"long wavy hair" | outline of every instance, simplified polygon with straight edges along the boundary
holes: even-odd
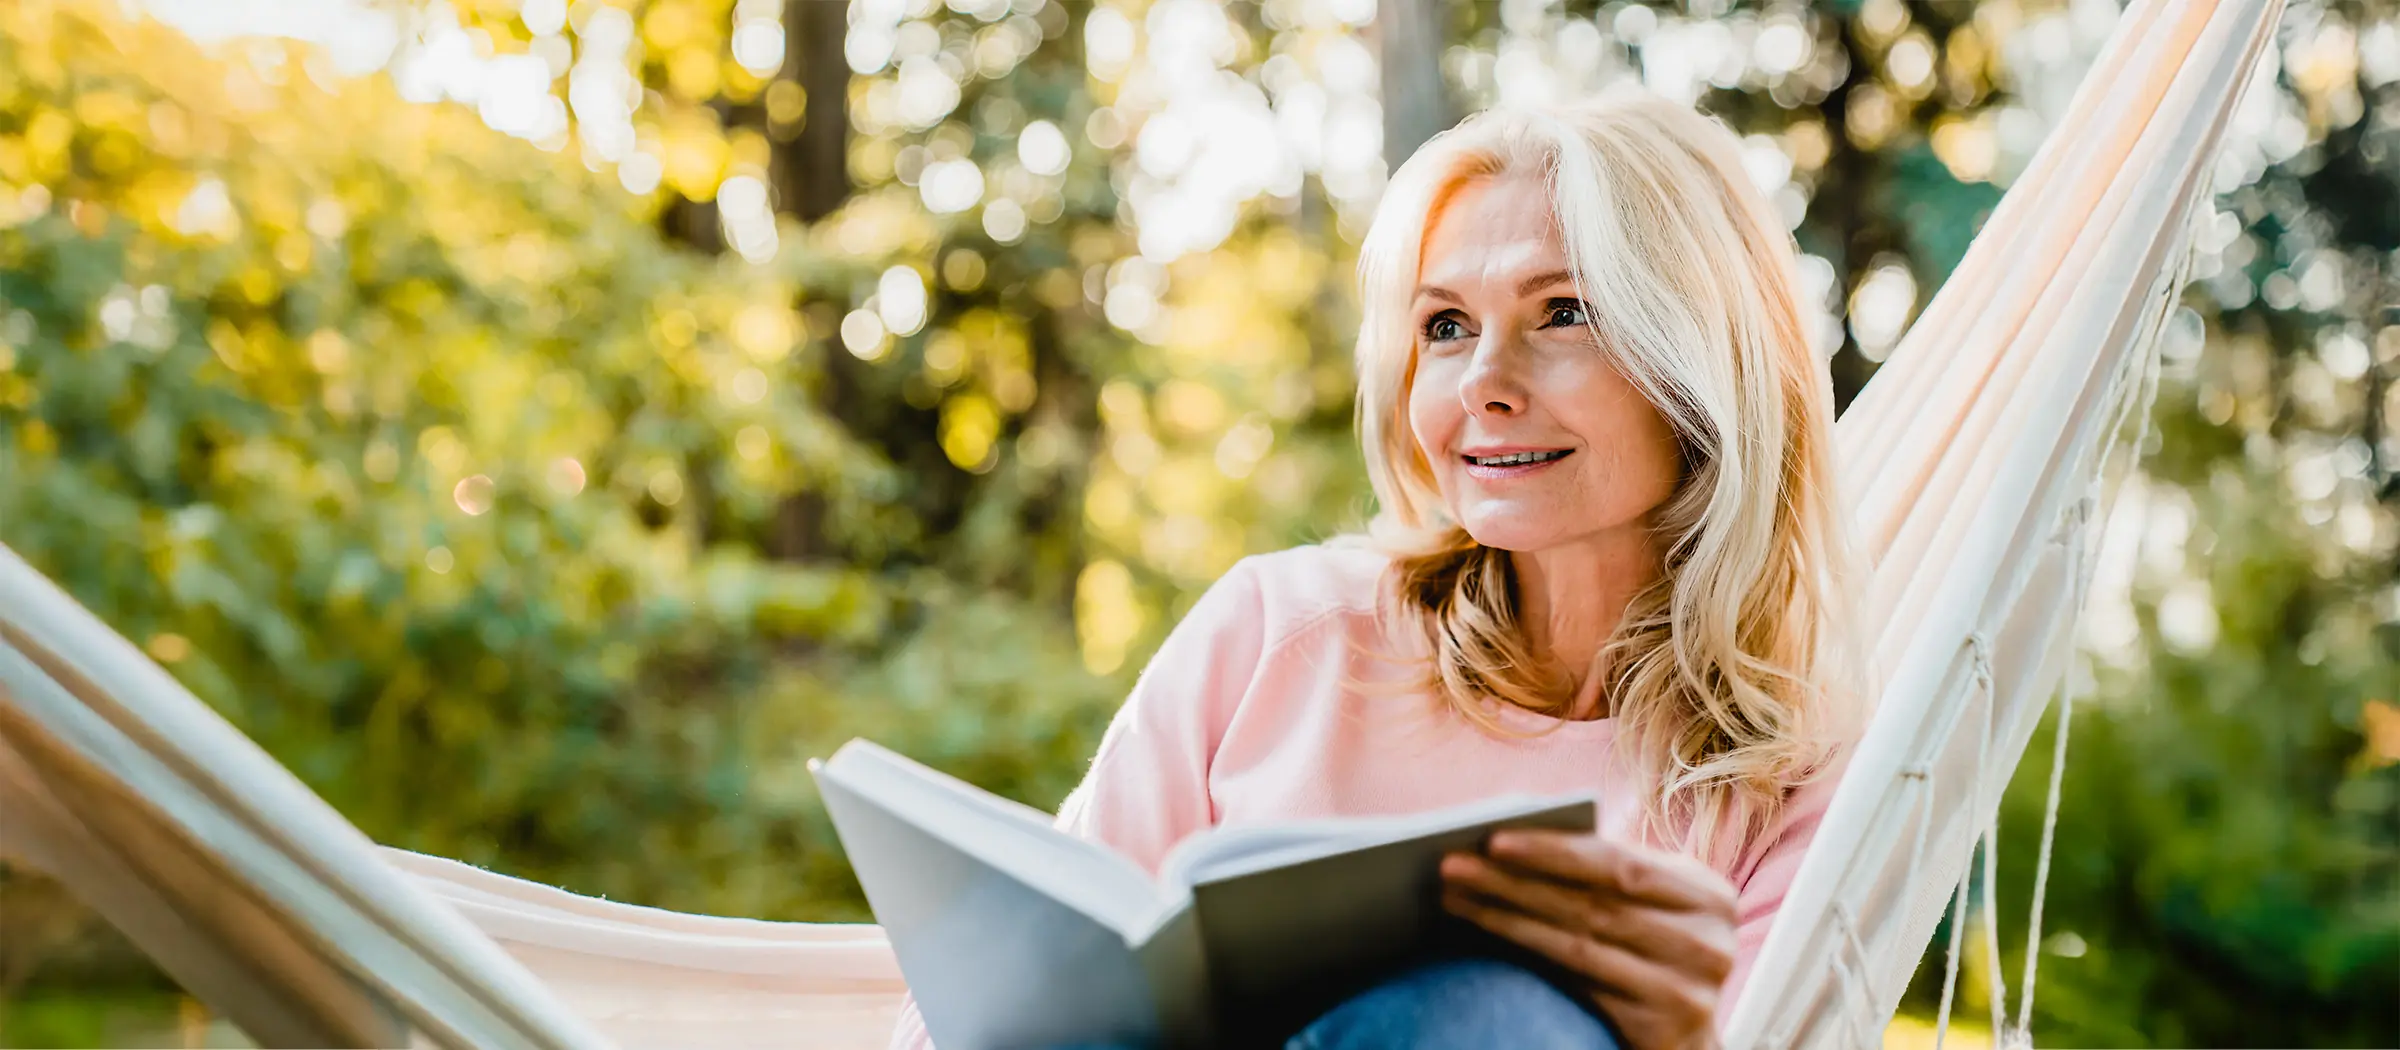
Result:
[[[1478,545],[1448,513],[1406,411],[1420,343],[1411,312],[1423,243],[1439,208],[1465,182],[1508,174],[1534,174],[1546,186],[1579,295],[1589,303],[1596,348],[1661,412],[1682,447],[1682,479],[1654,518],[1664,562],[1658,582],[1632,599],[1597,665],[1616,722],[1618,755],[1653,786],[1641,826],[1656,839],[1714,861],[1743,846],[1773,819],[1790,790],[1824,768],[1867,704],[1854,653],[1849,540],[1831,458],[1833,406],[1828,373],[1807,339],[1792,237],[1746,173],[1735,135],[1708,115],[1657,96],[1627,91],[1565,108],[1487,110],[1431,140],[1394,174],[1361,249],[1358,428],[1379,508],[1364,540],[1393,556],[1386,598],[1398,620],[1431,643],[1425,684],[1477,724],[1496,729],[1492,702],[1558,715],[1570,698],[1530,650],[1520,619],[1520,590],[1509,552]]]

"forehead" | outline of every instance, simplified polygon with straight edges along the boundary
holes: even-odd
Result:
[[[1420,277],[1421,283],[1438,286],[1505,278],[1526,273],[1563,268],[1566,258],[1545,184],[1529,176],[1499,176],[1468,180],[1453,190],[1432,215],[1424,241]]]

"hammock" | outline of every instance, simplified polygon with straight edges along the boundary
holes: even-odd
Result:
[[[1945,909],[1953,921],[1942,1010],[1949,1010],[1974,847],[1988,900],[1996,801],[2066,667],[2106,482],[2133,454],[2156,379],[2156,337],[2184,282],[2185,250],[2232,107],[2266,48],[2282,0],[2135,0],[2064,117],[1915,326],[1838,426],[1840,453],[1872,571],[1868,613],[1881,700],[1727,1027],[1727,1046],[1874,1045]],[[379,848],[154,664],[6,549],[0,547],[0,854],[56,875],[188,988],[265,1045],[572,1047],[649,1045],[868,1047],[884,1043],[903,984],[878,928],[706,918],[595,900],[433,858]],[[1993,913],[1984,908],[1994,1033],[2005,1033]],[[2028,1019],[2041,902],[2037,885],[2016,1034]]]

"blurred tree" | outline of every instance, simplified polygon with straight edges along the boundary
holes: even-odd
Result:
[[[816,0],[788,0],[785,16],[789,54],[784,82],[797,87],[799,99],[796,116],[791,113],[790,92],[770,84],[765,115],[772,138],[789,138],[789,143],[775,152],[776,166],[773,184],[782,208],[801,221],[812,222],[831,214],[849,194],[847,100],[851,74],[841,47],[847,28],[847,5]]]
[[[2400,29],[2388,4],[2295,5],[2280,32],[2273,77],[2253,90],[2218,176],[2219,210],[2199,236],[2197,277],[2170,332],[2152,450],[2123,512],[2116,567],[2091,613],[2091,699],[2076,711],[2051,891],[2036,1032],[2050,1042],[2096,1045],[2393,1045],[2400,1035],[2400,747],[2392,706],[2400,691],[2400,491],[2393,374],[2400,371]],[[2029,878],[2047,763],[2035,759],[2013,787],[2003,815],[2018,845],[1999,854],[2017,887]]]
[[[942,562],[945,572],[1007,577],[1016,585],[1072,579],[1073,564],[1025,554],[1034,549],[1073,555],[1059,544],[1017,543],[1020,533],[1073,530],[1077,478],[1058,458],[992,475],[1025,418],[1052,418],[1051,445],[1091,414],[1091,374],[1113,363],[1091,318],[1078,311],[1084,266],[1118,254],[1103,169],[1077,160],[1066,132],[1089,105],[1071,90],[1080,73],[1065,46],[1044,46],[1067,29],[1066,10],[1042,1],[937,7],[918,3],[842,4],[651,0],[622,7],[582,4],[554,17],[549,7],[481,4],[461,26],[426,20],[396,60],[401,71],[441,51],[450,33],[483,34],[497,52],[570,49],[575,56],[566,91],[587,164],[615,167],[624,184],[650,197],[673,237],[706,250],[725,246],[756,262],[774,258],[785,237],[811,237],[864,268],[852,285],[809,307],[813,326],[842,340],[814,402],[912,478],[904,493],[920,541],[888,556]],[[826,552],[827,508],[806,492],[780,508],[764,549],[785,557]],[[948,539],[978,522],[996,547]],[[632,89],[641,103],[630,108],[588,83]],[[805,223],[834,216],[846,204],[856,204],[830,227],[805,231],[776,216]],[[1019,142],[1030,132],[1034,165]]]
[[[228,61],[203,57],[170,31],[74,5],[30,4],[0,12],[0,501],[0,536],[138,642],[380,840],[488,863],[583,890],[708,911],[790,915],[860,914],[800,764],[853,732],[875,733],[1036,801],[1062,794],[1116,690],[1081,671],[1062,613],[1032,613],[1015,593],[920,569],[927,531],[906,501],[906,471],[816,405],[842,352],[833,326],[789,309],[819,288],[895,282],[847,256],[788,251],[773,267],[679,255],[660,244],[643,205],[577,167],[483,128],[468,110],[403,103],[381,79],[338,82],[284,45],[246,46]],[[821,506],[828,546],[795,563],[761,559],[777,506],[799,491]]]
[[[1441,53],[1450,35],[1450,6],[1440,0],[1378,0],[1374,28],[1383,110],[1383,153],[1388,168],[1396,169],[1428,139],[1457,122],[1459,116],[1440,66]]]
[[[2044,1043],[2081,1046],[2389,1046],[2400,1031],[2391,991],[2400,981],[2400,740],[2375,720],[2391,718],[2396,675],[2392,624],[2375,622],[2392,577],[2389,562],[2344,565],[2288,497],[2278,472],[2228,464],[2205,451],[2220,440],[2188,400],[2161,410],[2167,441],[2144,488],[2128,495],[2145,506],[2120,526],[2139,530],[2137,584],[2146,599],[2137,641],[2124,650],[2101,650],[2072,727],[2064,799],[2047,899],[2034,1032]],[[2012,987],[2020,973],[2024,910],[2040,833],[2051,740],[2038,738],[2003,808],[2003,927]],[[1928,959],[1919,1007],[1938,994],[1939,959]]]

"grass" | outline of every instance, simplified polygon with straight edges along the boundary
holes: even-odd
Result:
[[[1937,1042],[1937,1026],[1932,1018],[1904,1015],[1894,1017],[1886,1030],[1883,1043],[1884,1050],[1933,1050]],[[1993,1041],[1989,1026],[1962,1022],[1955,1015],[1945,1037],[1939,1042],[1943,1050],[1993,1050]]]

